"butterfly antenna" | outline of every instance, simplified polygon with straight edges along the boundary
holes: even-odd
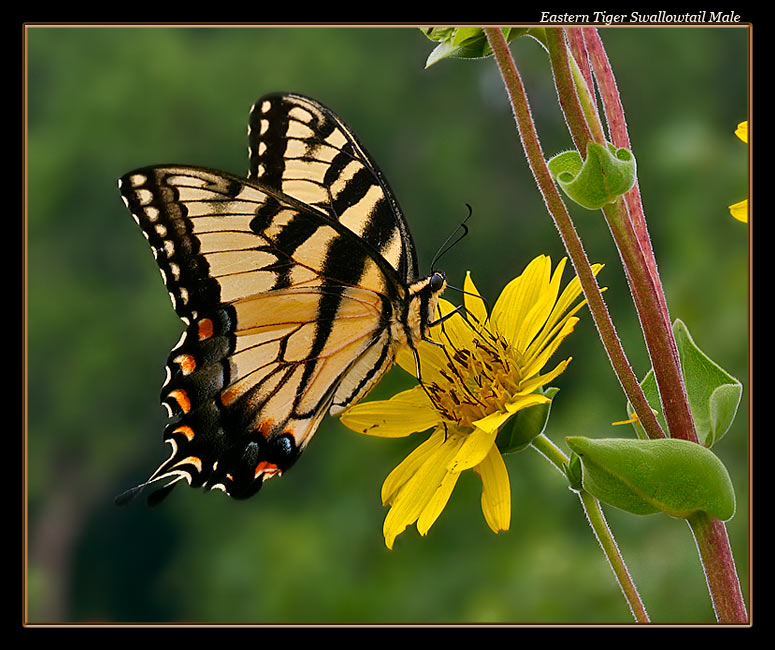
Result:
[[[468,234],[469,229],[466,223],[472,215],[472,209],[470,205],[466,203],[469,212],[467,216],[447,238],[434,257],[431,263],[431,270],[436,269],[436,264],[440,258],[464,238]],[[453,241],[451,241],[462,228],[463,232]]]

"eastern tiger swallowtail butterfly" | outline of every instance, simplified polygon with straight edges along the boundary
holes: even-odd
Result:
[[[169,481],[149,498],[149,503],[159,502],[183,477],[193,487],[220,489],[238,500],[255,494],[267,479],[287,472],[308,444],[326,411],[336,415],[363,397],[392,365],[397,351],[404,345],[414,351],[427,332],[446,280],[440,271],[419,279],[415,248],[409,228],[383,174],[348,126],[328,108],[302,95],[280,93],[263,96],[252,106],[249,122],[250,171],[246,179],[211,169],[182,165],[149,166],[130,172],[119,180],[120,193],[151,247],[176,312],[187,328],[168,358],[161,400],[172,419],[163,432],[172,454],[145,482],[117,497],[117,503],[125,503],[150,482]]]

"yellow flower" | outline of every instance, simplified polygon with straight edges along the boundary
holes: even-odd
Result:
[[[390,400],[361,403],[349,408],[340,418],[345,425],[358,432],[380,437],[402,437],[434,427],[435,431],[389,474],[382,487],[382,504],[391,506],[382,527],[387,547],[392,548],[396,537],[414,522],[423,536],[442,512],[461,473],[472,468],[482,479],[481,505],[486,522],[495,533],[510,528],[511,494],[507,469],[495,441],[499,429],[520,410],[550,401],[537,391],[564,371],[571,359],[566,359],[541,375],[543,369],[563,339],[573,330],[578,319],[572,315],[585,303],[576,301],[581,291],[577,277],[559,294],[561,277],[567,260],[563,259],[552,274],[550,258],[541,255],[505,287],[489,315],[468,273],[464,285],[466,319],[457,312],[430,331],[434,344],[423,342],[419,348],[422,385],[395,395]],[[414,376],[417,367],[411,350],[400,351],[396,362]],[[444,317],[454,310],[453,304],[440,299],[437,317]],[[595,274],[603,266],[593,266]]]
[[[729,209],[732,216],[736,219],[747,224],[748,218],[748,203],[747,199],[729,206]],[[748,122],[746,121],[740,123],[735,131],[735,135],[744,142],[748,144]]]

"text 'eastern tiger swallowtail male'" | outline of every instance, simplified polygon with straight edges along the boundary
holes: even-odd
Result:
[[[264,481],[289,469],[309,442],[326,411],[336,415],[362,398],[393,364],[397,350],[406,345],[414,351],[427,332],[446,281],[439,271],[418,279],[416,252],[409,228],[384,176],[350,129],[333,112],[316,101],[297,94],[276,93],[259,98],[249,113],[249,170],[247,179],[211,169],[181,165],[148,166],[128,173],[118,181],[122,197],[149,242],[175,310],[187,327],[168,359],[161,399],[172,419],[163,433],[172,455],[144,483],[116,498],[122,504],[151,482],[169,480],[148,499],[156,504],[184,477],[191,486],[220,489],[236,499],[255,495]]]

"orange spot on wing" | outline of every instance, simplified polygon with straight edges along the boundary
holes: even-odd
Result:
[[[259,422],[258,430],[261,435],[266,438],[271,432],[273,428],[274,424],[271,419],[266,419]]]
[[[196,468],[197,472],[201,473],[202,469],[202,462],[200,458],[196,456],[189,456],[177,462],[171,469],[178,466],[188,464],[192,465]]]
[[[255,471],[254,478],[258,478],[263,473],[265,480],[276,474],[282,475],[282,472],[276,464],[265,461],[260,461],[256,467]]]
[[[175,357],[174,362],[178,364],[183,374],[187,375],[193,372],[196,368],[196,362],[193,356],[189,354],[182,354]]]
[[[241,394],[235,387],[231,387],[226,389],[222,392],[220,396],[220,400],[223,406],[228,406]]]
[[[213,334],[214,330],[213,321],[209,318],[204,318],[198,322],[198,337],[200,341],[210,338]]]
[[[176,389],[171,391],[168,396],[176,401],[181,409],[184,413],[188,413],[191,408],[191,402],[185,390],[181,389]]]
[[[174,429],[173,433],[180,433],[184,435],[189,441],[192,440],[195,434],[193,429],[187,425],[182,425]]]

